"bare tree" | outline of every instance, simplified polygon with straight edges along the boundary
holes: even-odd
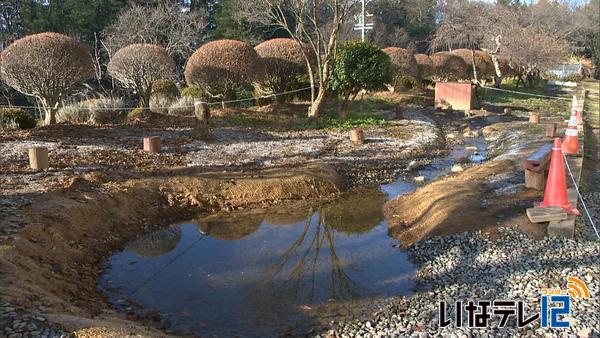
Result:
[[[350,8],[351,0],[238,0],[238,9],[249,21],[260,22],[266,25],[274,25],[284,30],[301,46],[305,44],[310,47],[308,51],[302,47],[311,85],[311,103],[308,113],[309,118],[318,118],[325,98],[327,87],[331,74],[331,64],[335,51],[340,31],[346,20]],[[314,57],[315,62],[311,63]]]
[[[105,30],[103,42],[110,57],[118,50],[131,44],[141,43],[158,45],[164,47],[169,54],[184,62],[208,36],[206,29],[208,23],[205,13],[199,10],[191,11],[184,10],[174,1],[161,0],[154,6],[143,6],[135,4],[130,8],[122,13],[114,23]]]
[[[16,41],[3,51],[0,60],[0,76],[7,84],[23,94],[36,97],[42,105],[46,115],[45,121],[47,125],[56,123],[55,115],[59,105],[72,90],[85,79],[94,76],[94,67],[92,57],[87,47],[70,37],[56,33],[42,33],[27,36]]]
[[[152,90],[152,84],[154,80],[169,79],[173,77],[175,65],[173,60],[167,53],[165,49],[159,46],[150,44],[134,44],[121,49],[114,54],[109,63],[107,68],[109,75],[119,82],[126,88],[133,88],[140,97],[140,103],[143,108],[149,107],[149,103]]]

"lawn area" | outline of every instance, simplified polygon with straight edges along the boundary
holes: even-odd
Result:
[[[488,104],[511,108],[515,114],[532,111],[552,115],[559,114],[567,118],[570,116],[570,100],[565,100],[537,97],[528,95],[495,90],[486,88],[478,88],[479,97],[484,106]],[[501,89],[523,92],[524,93],[557,97],[570,98],[570,94],[560,87],[548,86],[545,82],[541,82],[532,88],[526,88],[520,87],[515,90],[515,81],[511,79],[503,82]]]

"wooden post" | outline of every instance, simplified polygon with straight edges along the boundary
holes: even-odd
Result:
[[[538,124],[539,122],[539,115],[536,113],[530,113],[529,120],[530,123],[533,124]]]
[[[399,105],[396,106],[395,111],[395,119],[402,119],[404,118],[403,114],[404,108],[404,106],[399,104]]]
[[[525,169],[525,186],[526,188],[530,188],[541,191],[544,190],[546,182],[546,177],[544,169],[538,172],[537,172]]]
[[[506,114],[510,114],[512,110],[510,109],[512,108],[507,107],[503,109],[505,115]]]
[[[198,101],[194,103],[196,120],[195,126],[193,132],[193,138],[203,140],[208,140],[210,137],[208,126],[208,121],[210,118],[210,112],[208,104],[206,102]]]
[[[556,136],[557,124],[555,123],[548,123],[546,127],[546,136],[554,138]]]
[[[147,137],[143,139],[143,150],[151,153],[160,153],[161,149],[160,138],[160,136],[153,136],[151,137]]]
[[[364,135],[362,130],[358,128],[355,128],[350,131],[350,140],[355,143],[358,144],[363,144],[364,142]]]
[[[28,149],[29,156],[30,168],[36,170],[41,170],[48,169],[49,165],[48,158],[48,149],[45,147],[33,147]]]

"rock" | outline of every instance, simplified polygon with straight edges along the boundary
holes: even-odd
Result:
[[[414,177],[414,179],[415,183],[422,184],[425,182],[425,177],[423,176],[417,176],[419,177]]]
[[[583,329],[582,329],[577,332],[577,336],[580,338],[590,338],[592,335],[592,330],[589,328],[585,328]]]
[[[452,166],[451,171],[451,172],[455,173],[462,172],[464,170],[462,166],[458,164],[456,164]]]
[[[478,148],[475,146],[469,146],[465,147],[466,152],[467,151],[474,152],[478,152]]]

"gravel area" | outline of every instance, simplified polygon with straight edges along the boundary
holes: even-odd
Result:
[[[8,303],[0,303],[0,336],[10,338],[28,337],[43,338],[49,338],[68,337],[71,335],[55,324],[49,323],[47,319],[42,315],[38,313],[27,312]]]
[[[501,229],[498,238],[492,239],[480,232],[430,239],[417,243],[409,249],[410,255],[420,267],[416,277],[419,291],[413,296],[394,299],[380,310],[372,320],[341,323],[332,323],[332,329],[322,336],[353,337],[359,336],[370,337],[404,336],[419,337],[504,337],[513,336],[570,337],[598,337],[600,318],[598,299],[600,270],[599,264],[600,241],[581,238],[577,240],[553,239],[533,240],[515,230]],[[461,300],[465,303],[470,300],[521,300],[526,302],[526,316],[530,316],[540,309],[541,287],[565,288],[567,275],[579,277],[586,283],[592,296],[588,299],[574,299],[571,304],[571,314],[565,319],[571,321],[571,327],[567,329],[540,328],[539,320],[523,328],[518,328],[513,315],[504,328],[497,328],[500,318],[492,315],[487,329],[456,328],[453,323],[448,328],[439,328],[439,301],[444,300],[449,304]]]

